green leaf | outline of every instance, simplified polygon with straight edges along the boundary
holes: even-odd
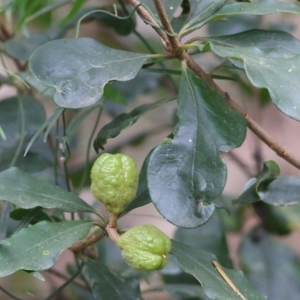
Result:
[[[191,1],[190,6],[191,4],[189,17],[186,21],[185,24],[181,30],[180,31],[179,35],[182,36],[187,34],[201,27],[209,17],[210,17],[221,8],[225,1],[226,0],[204,0],[200,1]]]
[[[126,100],[122,94],[111,84],[106,84],[104,88],[103,96],[108,100],[119,104],[126,105]]]
[[[55,36],[63,37],[72,27],[76,26],[81,17],[85,16],[81,23],[95,21],[103,25],[116,31],[117,34],[122,35],[128,35],[132,32],[136,25],[136,22],[134,16],[131,16],[131,18],[121,19],[111,15],[107,13],[109,11],[104,10],[100,10],[107,8],[107,4],[106,7],[96,6],[92,6],[84,7],[58,31],[53,30]],[[123,10],[116,7],[117,11],[117,15],[120,17],[125,17]]]
[[[258,194],[261,200],[267,203],[274,205],[289,205],[300,204],[300,178],[293,176],[288,176],[284,177],[281,177],[274,180],[268,184],[263,183],[257,188]]]
[[[140,292],[134,287],[129,283],[126,282],[122,279],[113,274],[104,264],[98,261],[89,259],[86,264],[85,271],[87,275],[89,284],[92,286],[93,294],[96,300],[105,300],[112,299],[117,300],[142,299]]]
[[[52,41],[41,47],[34,52],[30,58],[29,63],[29,67],[34,76],[40,81],[47,86],[55,89],[54,100],[59,106],[70,108],[79,108],[91,105],[95,103],[101,98],[105,84],[112,80],[127,81],[135,77],[138,72],[147,58],[147,54],[141,54],[112,49],[105,46],[90,38],[79,38],[75,39],[64,39]]]
[[[163,1],[162,2],[162,6],[163,5],[169,21],[171,21],[174,15],[174,14],[180,5],[182,1],[183,0],[165,0]],[[160,24],[160,20],[158,15],[153,1],[151,0],[142,0],[139,2],[146,6],[147,10],[149,10],[157,22]]]
[[[294,119],[300,120],[300,109],[299,105],[300,97],[300,88],[296,74],[300,67],[300,42],[291,35],[284,32],[256,30],[256,29],[233,35],[207,38],[204,39],[209,41],[204,48],[206,49],[210,48],[216,55],[234,60],[242,63],[242,65],[250,81],[255,87],[268,89],[270,95],[277,108],[285,114]]]
[[[264,163],[263,168],[260,174],[255,178],[251,178],[247,183],[242,194],[235,200],[232,201],[235,203],[243,204],[250,203],[260,201],[259,194],[258,196],[258,191],[260,187],[262,184],[267,185],[273,181],[273,180],[279,176],[280,172],[280,170],[277,164],[273,161],[268,161]]]
[[[69,247],[79,240],[85,237],[89,231],[93,223],[89,221],[66,221],[58,223],[41,222],[28,228],[23,229],[8,239],[10,246],[0,245],[0,277],[7,276],[21,269],[27,270],[40,271],[48,269],[53,266],[61,252]]]
[[[239,15],[264,15],[283,12],[284,13],[291,13],[300,14],[300,8],[298,5],[291,3],[283,2],[275,0],[259,0],[254,2],[236,2],[224,5],[224,6],[209,18],[210,19],[205,20],[205,23],[212,22],[232,16]]]
[[[94,209],[88,204],[74,194],[60,188],[42,179],[36,178],[16,168],[11,168],[0,173],[0,190],[1,200],[5,200],[13,203],[19,206],[19,207],[27,209],[39,206],[46,208],[58,208],[64,211],[71,212],[83,211],[84,212],[94,212]]]
[[[255,204],[255,211],[259,216],[262,220],[262,224],[263,228],[265,228],[268,233],[279,235],[286,235],[290,234],[292,230],[298,230],[300,225],[300,205],[290,206],[278,206],[270,205],[263,202],[259,202]]]
[[[147,171],[150,157],[153,151],[152,149],[146,158],[143,164],[139,174],[139,178],[138,189],[135,197],[125,208],[122,213],[122,215],[124,215],[130,211],[138,207],[140,207],[152,202],[149,192],[148,188],[147,175]]]
[[[27,147],[26,147],[24,155],[26,156],[32,145],[36,140],[41,133],[41,131],[42,133],[47,126],[48,126],[48,128],[47,132],[49,133],[49,131],[52,126],[57,120],[60,117],[64,110],[64,108],[60,107],[56,107],[53,111],[51,116],[37,129],[35,133],[32,137],[28,143]],[[46,134],[45,132],[44,141],[46,141]]]
[[[226,105],[221,97],[204,81],[197,77],[188,69],[184,65],[178,100],[179,107],[178,112],[179,121],[174,133],[174,139],[165,139],[153,152],[150,158],[147,176],[149,190],[152,201],[160,213],[170,222],[180,227],[196,227],[206,222],[213,213],[214,207],[211,201],[221,194],[225,184],[227,172],[226,167],[218,151],[227,151],[240,145],[244,141],[246,129],[245,122],[241,115],[234,111]]]
[[[94,150],[98,153],[99,148],[103,150],[108,138],[113,138],[119,135],[122,130],[133,125],[133,124],[137,122],[140,117],[152,110],[170,101],[175,99],[175,97],[170,97],[155,102],[150,104],[145,104],[138,107],[134,109],[129,113],[124,113],[118,116],[111,122],[105,125],[99,132],[96,137],[94,141]]]
[[[171,254],[176,257],[179,267],[184,271],[194,276],[200,283],[205,293],[210,299],[217,300],[222,300],[226,299],[235,300],[242,300],[239,294],[234,291],[222,277],[213,264],[213,261],[216,261],[216,257],[212,254],[184,244],[174,241],[172,241],[172,247]],[[223,268],[223,270],[246,300],[265,300],[265,297],[254,290],[241,271]]]
[[[25,138],[24,139],[24,145],[38,129],[45,119],[45,112],[43,106],[36,100],[30,96],[20,96],[20,98],[14,97],[5,99],[0,102],[0,125],[5,133],[6,140],[0,139],[0,163],[8,162],[10,163],[19,145],[21,137]],[[22,118],[24,118],[24,126],[22,123]]]
[[[88,115],[94,111],[95,109],[99,109],[103,106],[99,105],[95,105],[85,110],[78,110],[75,115],[74,115],[67,128],[64,138],[64,144],[70,144],[80,127],[82,123],[86,120],[87,120]]]
[[[34,176],[37,177],[49,180],[50,181],[54,181],[54,177],[53,162],[44,156],[39,153],[33,152],[29,152],[25,158],[21,152],[14,165],[16,167],[21,170]],[[4,171],[10,167],[10,162],[5,162],[0,165],[0,172]]]
[[[28,61],[32,53],[41,46],[45,44],[51,40],[51,39],[52,38],[45,34],[35,33],[37,34],[33,34],[28,37],[20,37],[11,39],[5,42],[4,47],[5,51],[11,56],[17,59],[21,60]]]
[[[194,299],[199,300],[197,299],[206,300],[211,300],[204,293],[202,288],[200,285],[190,284],[182,284],[178,283],[180,284],[166,284],[150,290],[153,291],[166,291],[172,295],[175,299],[183,300],[186,299],[190,299],[190,300]]]
[[[136,25],[136,22],[134,16],[130,17],[132,18],[124,19],[120,19],[106,13],[105,13],[97,12],[99,13],[95,13],[94,19],[98,22],[107,27],[111,28],[115,30],[117,34],[125,36],[131,34]],[[124,12],[122,11],[118,11],[118,15],[124,17]]]
[[[25,219],[30,215],[34,215],[32,219],[31,217],[29,224],[35,224],[42,221],[46,221],[51,222],[52,220],[50,216],[45,212],[41,210],[36,213],[35,215],[35,208],[31,209],[27,209],[17,208],[10,212],[10,218],[14,220],[21,221]]]
[[[222,265],[228,268],[232,268],[232,263],[230,257],[226,239],[222,224],[219,216],[217,211],[215,211],[211,218],[204,224],[199,227],[190,229],[180,228],[176,231],[174,238],[175,240],[184,244],[189,245],[216,255],[216,256]]]
[[[281,300],[285,299],[296,300],[299,298],[300,286],[300,267],[299,260],[296,254],[283,243],[272,238],[261,229],[257,228],[249,233],[245,237],[240,248],[240,260],[242,267],[254,288],[262,293],[267,295],[268,299],[277,300]]]
[[[109,83],[104,87],[111,86],[126,100],[126,105],[130,104],[136,100],[141,94],[145,94],[156,89],[160,86],[162,78],[161,74],[148,73],[149,69],[148,68],[144,69],[141,69],[135,78],[126,82],[117,81]],[[123,105],[119,105],[116,103],[112,103],[112,99],[108,97],[107,101],[105,103],[105,109],[113,118],[122,113],[123,113],[126,107]],[[107,95],[103,94],[104,98]],[[118,98],[121,96],[117,96]]]
[[[6,241],[4,240],[7,235],[8,228],[9,224],[10,212],[12,208],[12,207],[11,203],[6,202],[1,208],[0,225],[0,244],[4,242],[5,245]]]

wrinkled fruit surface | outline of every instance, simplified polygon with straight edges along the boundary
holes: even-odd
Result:
[[[136,164],[131,157],[123,154],[112,154],[104,153],[94,163],[91,172],[91,190],[96,199],[97,199],[104,204],[107,211],[119,214],[124,208],[134,197],[136,193],[138,184],[138,172]]]
[[[122,255],[124,259],[131,267],[141,271],[148,271],[157,270],[161,269],[165,267],[168,261],[167,255],[171,249],[171,241],[167,235],[154,226],[150,225],[140,225],[132,228],[120,237],[117,243],[122,250]]]

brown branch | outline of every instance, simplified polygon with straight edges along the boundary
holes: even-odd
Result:
[[[137,9],[137,11],[141,18],[145,21],[148,21],[145,23],[148,24],[147,22],[159,26],[156,21],[143,6],[139,6]],[[164,47],[168,50],[170,46],[169,45],[169,41],[167,36],[166,33],[158,28],[154,27],[152,27],[158,34],[162,39],[164,43]],[[135,8],[137,6],[141,4],[139,1],[133,0],[127,0],[127,3],[131,5]]]
[[[181,46],[181,44],[180,42],[174,34],[175,34],[173,29],[169,21],[163,5],[162,6],[162,2],[159,0],[153,0],[155,6],[159,17],[161,21],[161,23],[164,28],[170,35],[167,35],[170,47],[168,50],[169,51],[171,55],[176,56],[178,50]]]
[[[46,271],[48,272],[46,273],[49,273],[62,279],[67,280],[70,278],[64,274],[63,274],[58,271],[54,269],[50,269]],[[72,283],[83,289],[88,290],[89,290],[89,288],[83,284],[75,280],[73,280]]]
[[[246,122],[249,129],[261,140],[267,145],[279,156],[300,170],[300,159],[291,154],[282,146],[278,142],[275,138],[274,138],[266,131],[244,111],[243,111],[241,107],[231,99],[229,95],[220,88],[209,75],[204,72],[204,71],[194,60],[186,51],[183,51],[178,58],[182,61],[185,61],[188,67],[199,77],[206,81],[224,100],[232,109],[240,113],[244,118]],[[167,31],[171,33],[174,31],[170,30],[171,25],[167,17],[163,6],[161,0],[154,0],[162,24]],[[180,44],[179,40],[175,37],[167,36],[169,43],[173,50]],[[144,11],[142,8],[139,12],[143,19],[147,19],[147,15],[144,15]],[[127,1],[131,4],[138,1],[132,0]]]
[[[69,249],[74,252],[79,252],[84,249],[94,244],[100,240],[107,235],[107,232],[103,230],[103,231],[98,234],[93,236],[90,238],[86,240],[79,241],[70,247]]]

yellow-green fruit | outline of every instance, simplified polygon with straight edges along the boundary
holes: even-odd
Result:
[[[91,190],[96,199],[97,199],[104,204],[107,211],[119,214],[124,208],[134,197],[136,193],[138,184],[138,172],[136,164],[131,157],[123,154],[112,154],[104,153],[94,163],[91,172]]]
[[[122,255],[127,264],[133,268],[142,271],[150,271],[157,270],[161,269],[165,267],[168,261],[167,255],[171,249],[171,241],[167,235],[154,226],[150,225],[140,225],[132,228],[122,235],[117,242],[118,246],[122,249]]]

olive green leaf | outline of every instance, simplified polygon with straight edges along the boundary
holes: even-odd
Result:
[[[21,230],[10,238],[8,239],[9,245],[0,245],[0,277],[7,276],[21,269],[35,271],[39,271],[48,269],[53,266],[58,257],[64,249],[66,249],[72,245],[77,241],[85,237],[89,231],[92,225],[92,222],[84,220],[86,221],[67,221],[56,223],[51,223],[44,221],[30,227]]]
[[[88,212],[93,212],[94,210],[90,205],[74,194],[62,189],[55,185],[45,180],[34,177],[14,167],[0,173],[0,188],[1,200],[5,200],[15,204],[22,208],[27,209],[40,206],[46,208],[58,208],[64,211],[71,212],[83,211]]]
[[[179,121],[175,130],[173,139],[165,139],[153,152],[150,158],[147,175],[148,187],[151,198],[158,211],[170,222],[180,227],[196,227],[206,222],[210,217],[214,209],[212,202],[222,192],[225,185],[227,172],[226,166],[220,155],[220,151],[228,151],[242,144],[245,137],[246,129],[245,121],[241,115],[228,107],[220,96],[204,81],[196,76],[184,64],[178,100],[178,113]]]
[[[171,254],[174,255],[180,268],[187,273],[192,274],[200,283],[205,293],[210,299],[217,300],[225,300],[223,299],[238,300],[244,299],[251,300],[266,300],[266,297],[254,290],[241,271],[225,268],[221,268],[233,284],[234,286],[228,284],[228,279],[226,282],[224,278],[212,263],[217,260],[213,254],[200,250],[195,247],[191,247],[175,241],[172,241],[172,247]]]
[[[26,95],[26,96],[7,98],[0,102],[0,126],[5,134],[6,140],[0,138],[0,159],[1,165],[0,170],[4,163],[11,162],[18,148],[22,136],[24,137],[23,146],[25,145],[39,128],[41,124],[45,121],[46,115],[43,106],[36,100],[30,96]]]
[[[292,205],[300,203],[300,178],[295,176],[290,176],[278,177],[280,172],[278,165],[272,161],[268,161],[264,163],[263,169],[259,175],[255,178],[251,178],[246,185],[242,194],[235,200],[232,201],[235,203],[248,203],[260,201],[260,200],[266,203],[277,206],[286,205]]]
[[[256,202],[261,200],[258,194],[258,190],[261,184],[265,183],[266,181],[266,186],[267,185],[279,176],[280,172],[280,170],[277,164],[273,161],[266,161],[263,166],[263,168],[256,178],[251,178],[247,183],[242,194],[235,200],[233,200],[234,203],[238,203],[242,204]]]
[[[187,228],[179,228],[175,233],[174,239],[179,242],[183,243],[214,254],[218,259],[223,266],[228,268],[232,268],[232,263],[230,258],[229,251],[225,235],[224,228],[219,215],[219,210],[215,210],[212,216],[206,223],[199,227],[186,229]]]
[[[150,104],[145,104],[135,108],[130,112],[121,114],[115,118],[112,121],[101,128],[94,141],[94,149],[98,154],[99,148],[103,150],[105,145],[108,138],[113,138],[120,134],[121,131],[126,128],[131,126],[139,120],[139,118],[148,112],[170,101],[175,99],[175,97],[168,97]]]
[[[244,237],[239,250],[241,266],[252,285],[256,290],[266,295],[268,299],[277,300],[287,299],[294,300],[298,299],[300,288],[299,273],[300,275],[300,264],[298,256],[286,245],[280,241],[276,240],[270,236],[260,228],[255,228]]]
[[[127,300],[131,299],[142,300],[142,297],[137,284],[137,288],[130,282],[126,282],[122,278],[117,276],[108,269],[104,264],[99,261],[88,259],[88,260],[84,269],[84,273],[86,276],[88,282],[92,288],[93,294],[96,300],[106,300],[110,299],[117,300]]]

